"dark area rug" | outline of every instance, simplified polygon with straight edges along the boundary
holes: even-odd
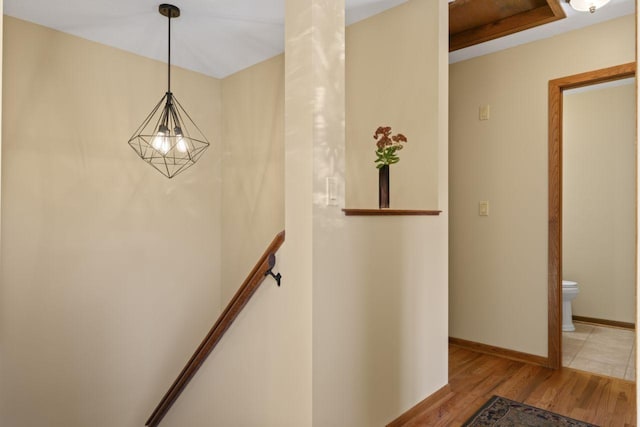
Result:
[[[559,426],[592,427],[599,427],[597,426],[570,418],[532,406],[510,400],[499,396],[493,396],[487,403],[468,420],[464,423],[462,427],[480,427],[487,426],[520,427],[554,427]]]

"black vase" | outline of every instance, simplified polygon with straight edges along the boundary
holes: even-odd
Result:
[[[379,208],[389,208],[389,201],[390,197],[389,194],[389,165],[383,165],[379,170]]]

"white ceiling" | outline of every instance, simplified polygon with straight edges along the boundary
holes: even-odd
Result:
[[[284,50],[284,0],[177,0],[173,3],[181,9],[181,16],[172,21],[172,63],[176,65],[215,77],[221,78],[278,54]],[[167,19],[157,12],[160,0],[4,0],[4,14],[56,29],[74,35],[162,61],[167,60]],[[613,0],[593,15],[575,12],[563,3],[569,19],[562,20],[513,35],[450,53],[450,61],[454,62],[499,50],[539,38],[549,37],[558,33],[631,13],[635,10],[635,0]],[[405,2],[407,0],[346,0],[347,24],[355,22]]]
[[[4,0],[4,14],[32,22],[84,38],[165,62],[167,58],[167,18],[159,14],[158,5],[163,2],[174,4],[181,9],[181,17],[172,20],[172,63],[211,76],[221,78],[283,52],[284,48],[284,0],[144,0]],[[347,22],[352,23],[405,2],[407,0],[347,0]]]

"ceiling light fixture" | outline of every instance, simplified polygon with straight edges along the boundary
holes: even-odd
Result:
[[[570,5],[574,9],[577,11],[594,13],[598,9],[607,4],[611,0],[566,0]]]
[[[168,18],[168,90],[129,140],[129,144],[141,158],[167,177],[171,178],[194,164],[210,144],[171,91],[171,19],[180,17],[180,8],[170,4],[160,4],[159,13]]]

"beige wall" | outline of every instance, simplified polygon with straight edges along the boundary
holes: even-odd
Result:
[[[237,182],[224,187],[253,190],[264,204],[254,205],[244,197],[225,197],[225,215],[247,208],[257,213],[250,219],[232,219],[231,226],[249,241],[251,228],[276,226],[257,212],[279,210],[283,190],[287,239],[278,256],[278,270],[284,275],[281,289],[266,281],[235,324],[168,415],[166,425],[305,426],[331,427],[384,425],[447,382],[447,216],[383,218],[348,217],[343,216],[345,177],[344,104],[346,82],[340,65],[344,45],[339,24],[343,17],[339,2],[291,0],[288,4],[287,53],[285,67],[285,177],[282,189],[273,188],[270,199],[262,199],[260,179],[275,172],[279,148],[276,135],[267,149],[246,138],[237,138],[226,151],[229,168],[238,163],[241,173],[229,172]],[[433,103],[438,113],[435,127],[429,129],[430,140],[438,145],[438,206],[447,206],[447,3],[416,0],[347,29],[347,62],[360,53],[360,43],[376,45],[384,35],[371,33],[371,40],[349,43],[348,34],[356,27],[408,25],[407,32],[421,37],[408,40],[400,36],[396,41],[409,50],[428,51],[431,59],[420,74],[433,76],[439,83],[415,98],[417,113]],[[230,119],[249,126],[255,121],[265,128],[278,122],[281,113],[275,92],[281,80],[275,69],[283,64],[278,57],[222,81],[225,123]],[[325,205],[325,177],[336,177],[340,191],[338,206]],[[251,158],[253,168],[232,153],[249,153],[260,148],[268,154]],[[391,83],[397,92],[413,90],[402,74]],[[369,103],[368,93],[346,92],[363,104]],[[245,115],[238,118],[227,115],[231,106]],[[247,107],[259,103],[262,109],[255,113]],[[241,97],[228,105],[228,95]],[[238,251],[240,255],[252,263],[254,258]],[[251,88],[254,82],[261,82],[263,87]],[[309,27],[318,38],[310,39]]]
[[[451,221],[450,244],[450,336],[543,356],[547,356],[547,107],[548,80],[632,61],[635,57],[634,41],[635,21],[632,15],[554,37],[451,65],[450,70],[450,199]],[[478,121],[478,107],[487,104],[492,108],[489,121]],[[490,201],[490,216],[478,217],[478,203],[481,199]]]
[[[222,82],[223,119],[222,138],[223,153],[222,162],[223,179],[222,194],[222,272],[222,300],[226,302],[230,299],[276,233],[284,229],[284,76],[284,55],[281,55],[225,78]]]
[[[279,57],[220,81],[176,69],[172,86],[214,145],[196,166],[170,182],[139,160],[125,142],[164,88],[164,65],[7,17],[4,79],[11,87],[4,99],[1,347],[3,352],[1,410],[12,426],[131,426],[143,423],[261,251],[285,220],[288,238],[277,259],[284,287],[267,280],[164,420],[167,426],[233,425],[238,426],[382,426],[447,382],[447,213],[438,217],[346,218],[341,211],[345,197],[344,68],[340,65],[345,51],[343,3],[326,0],[289,1],[287,8],[287,64]],[[405,193],[406,207],[447,207],[447,2],[412,0],[398,8],[359,24],[348,54],[363,65],[373,60],[363,34],[373,46],[389,36],[370,30],[380,24],[400,28],[393,40],[418,58],[418,70],[403,68],[390,82],[393,94],[412,93],[426,75],[436,80],[420,86],[402,115],[418,167],[430,163],[425,189]],[[338,178],[339,206],[324,205],[325,177]],[[367,88],[355,89],[354,114],[369,104]],[[435,112],[428,125],[413,131],[427,111]],[[286,99],[285,128],[278,130],[284,103]],[[413,160],[403,158],[402,166],[410,170]],[[372,149],[366,166],[374,172]]]
[[[397,7],[349,27],[347,34],[346,74],[347,82],[347,102],[346,123],[347,159],[346,206],[350,208],[378,208],[378,171],[374,165],[376,148],[373,134],[378,126],[391,126],[393,133],[402,132],[409,141],[399,153],[400,162],[390,167],[390,207],[398,209],[440,209],[446,207],[438,205],[438,191],[439,165],[437,132],[439,119],[437,97],[422,98],[438,92],[438,67],[432,61],[438,27],[420,28],[423,13],[406,14],[407,7]],[[438,3],[431,0],[433,8]],[[437,15],[429,18],[437,19]]]
[[[438,217],[344,217],[338,208],[316,206],[313,309],[314,425],[319,427],[340,426],[364,427],[385,425],[406,410],[447,383],[447,212]],[[346,152],[347,206],[351,207],[349,187],[371,192],[375,201],[360,206],[377,207],[377,180],[361,182],[348,171],[362,167],[375,176],[372,133],[382,120],[390,119],[411,138],[399,166],[417,177],[423,187],[407,189],[405,207],[447,207],[447,91],[448,9],[446,1],[410,0],[405,4],[348,27],[346,35]],[[382,56],[396,57],[394,50],[401,50],[404,57],[414,59],[410,67],[398,66],[386,77],[376,73]],[[404,105],[391,102],[374,113],[370,107],[380,100],[374,87],[385,89],[391,100],[404,99]],[[353,157],[352,145],[365,144],[361,160]],[[436,177],[425,182],[424,168]],[[352,138],[354,129],[362,133],[362,137]],[[394,195],[392,186],[391,206],[396,207]],[[392,168],[392,183],[395,175],[395,164]]]
[[[564,92],[563,104],[563,278],[579,282],[580,293],[572,303],[573,315],[635,323],[635,247],[636,243],[635,220],[636,209],[635,112],[635,83],[631,81],[621,86],[596,88],[585,92]]]
[[[282,287],[278,288],[270,278],[265,281],[164,420],[167,426],[208,426],[213,425],[247,427],[260,426],[311,426],[311,311],[310,228],[311,186],[303,186],[305,176],[310,179],[312,170],[310,117],[311,109],[309,80],[311,75],[301,55],[310,55],[308,34],[311,1],[287,1],[287,56],[273,58],[223,80],[223,109],[225,146],[223,227],[225,250],[222,257],[229,265],[223,267],[223,294],[232,294],[240,279],[254,263],[276,231],[286,223],[286,241],[278,253],[276,271],[282,272]]]
[[[310,425],[305,421],[310,415],[307,408],[294,402],[305,397],[296,382],[305,376],[296,367],[302,358],[298,348],[305,342],[291,337],[299,322],[291,320],[291,310],[298,310],[296,288],[281,265],[285,248],[278,253],[276,270],[283,273],[283,288],[278,288],[270,277],[266,280],[172,408],[163,422],[167,426],[285,426]],[[222,302],[226,305],[275,234],[284,228],[284,56],[280,55],[230,76],[222,80],[223,119],[222,138],[224,150],[222,169],[223,173],[222,204]],[[310,400],[310,390],[305,396]]]
[[[175,93],[213,144],[195,166],[170,181],[142,161],[126,142],[166,89],[166,65],[5,16],[4,29],[2,187],[2,266],[0,296],[0,347],[2,354],[0,397],[2,424],[14,427],[141,426],[215,318],[219,310],[220,247],[220,85],[217,80],[176,68],[172,74]]]

